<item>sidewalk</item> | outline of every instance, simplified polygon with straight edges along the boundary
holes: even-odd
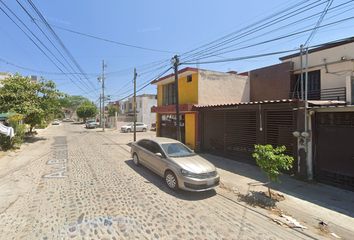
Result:
[[[286,175],[279,176],[281,183],[272,182],[271,185],[272,190],[284,196],[285,200],[276,203],[276,207],[292,215],[292,217],[317,227],[320,221],[327,223],[330,231],[341,237],[349,240],[354,238],[354,192],[349,191],[333,187],[319,183],[311,184],[294,179],[290,176]],[[216,166],[221,178],[221,182],[227,187],[244,195],[250,195],[258,198],[262,197],[257,192],[266,192],[268,189],[266,185],[267,179],[264,173],[261,172],[259,167],[203,153],[200,155],[211,162]]]

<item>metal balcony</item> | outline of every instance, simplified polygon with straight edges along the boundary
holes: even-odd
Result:
[[[308,91],[308,100],[318,100],[337,101],[346,101],[346,88],[344,87],[340,87],[338,88],[331,88],[318,90],[314,90]],[[291,99],[301,99],[301,94],[300,90],[295,92],[290,92],[289,97]]]

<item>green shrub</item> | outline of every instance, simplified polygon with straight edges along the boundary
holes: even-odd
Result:
[[[17,147],[18,148],[21,146],[24,141],[25,133],[26,126],[23,124],[19,124],[19,122],[23,119],[23,115],[16,115],[15,113],[15,115],[7,117],[9,121],[9,125],[14,129],[14,133],[15,135],[11,140],[9,136],[2,134],[0,134],[0,146],[2,150],[6,150],[13,149]]]
[[[293,157],[283,154],[287,147],[283,146],[274,148],[270,145],[255,145],[255,152],[252,156],[255,158],[258,165],[263,173],[265,173],[268,179],[268,193],[271,198],[270,183],[271,180],[281,183],[278,177],[281,174],[280,169],[288,170],[292,167]]]

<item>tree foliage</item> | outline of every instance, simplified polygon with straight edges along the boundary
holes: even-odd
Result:
[[[23,124],[19,124],[19,122],[25,117],[22,115],[14,113],[14,115],[10,116],[9,114],[7,117],[9,124],[9,126],[13,128],[15,136],[13,136],[11,140],[9,136],[2,134],[0,134],[0,148],[3,150],[13,149],[15,146],[19,148],[24,141],[25,131],[26,126]]]
[[[77,110],[77,116],[84,119],[84,121],[85,123],[87,118],[91,118],[95,117],[98,113],[98,110],[96,106],[94,105],[82,105],[78,106],[76,110]]]
[[[281,174],[280,169],[288,170],[292,167],[293,157],[283,154],[287,147],[283,146],[274,148],[270,145],[255,145],[255,152],[252,156],[255,158],[257,163],[260,167],[262,172],[265,173],[268,179],[268,189],[269,195],[271,198],[270,184],[271,180],[281,183],[277,176]]]
[[[109,117],[113,117],[115,116],[115,112],[117,112],[117,116],[118,116],[120,112],[120,108],[116,106],[108,106],[108,111]]]
[[[72,96],[66,96],[60,99],[61,106],[67,108],[75,110],[78,106],[83,105],[89,105],[91,104],[90,100],[82,96],[78,95],[74,95]]]
[[[3,86],[0,90],[0,112],[15,112],[27,115],[26,116],[25,122],[31,126],[31,130],[37,124],[45,117],[50,118],[61,112],[61,106],[59,98],[65,96],[65,94],[60,92],[59,91],[53,81],[44,79],[42,76],[38,83],[33,81],[28,77],[24,77],[17,73],[12,77],[8,77],[2,81]]]

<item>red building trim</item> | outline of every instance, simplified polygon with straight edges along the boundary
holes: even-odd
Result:
[[[176,112],[176,105],[169,105],[167,106],[161,106],[155,107],[154,105],[151,109],[152,114],[153,113],[166,114],[175,114]],[[186,113],[195,111],[199,111],[194,107],[195,105],[196,104],[189,103],[187,104],[179,104],[179,109],[180,113]]]

